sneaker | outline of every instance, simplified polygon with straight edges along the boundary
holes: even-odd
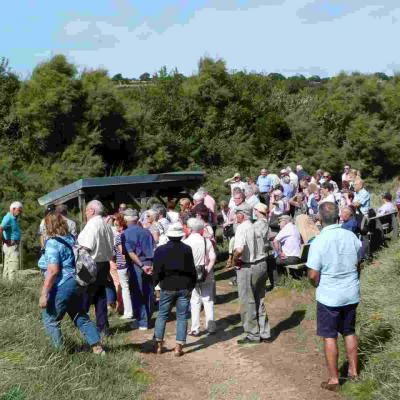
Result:
[[[93,354],[101,356],[105,356],[106,354],[105,350],[101,347],[103,346],[98,345],[96,347],[95,345],[92,349]]]
[[[249,339],[247,336],[245,338],[237,340],[237,342],[239,345],[252,344],[259,344],[260,342],[260,340],[253,340]]]
[[[143,326],[139,326],[139,328],[138,329],[142,331],[147,331],[148,329],[148,328]]]
[[[122,315],[119,319],[124,320],[129,320],[133,319],[133,316]]]

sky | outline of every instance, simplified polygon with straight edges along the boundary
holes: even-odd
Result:
[[[0,57],[7,57],[11,68],[23,78],[27,77],[38,63],[48,60],[54,54],[64,54],[81,69],[106,68],[111,76],[118,73],[129,78],[136,78],[144,72],[154,73],[164,66],[169,70],[176,69],[187,76],[196,73],[200,58],[206,56],[225,59],[229,70],[243,70],[262,73],[278,72],[287,76],[299,74],[309,75],[333,76],[343,71],[348,72],[358,71],[363,73],[384,72],[390,75],[400,71],[400,54],[397,49],[400,36],[400,0],[150,0],[14,0],[4,2],[0,19]]]

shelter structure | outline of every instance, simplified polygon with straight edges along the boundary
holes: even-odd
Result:
[[[205,173],[201,171],[188,171],[184,172],[175,172],[145,175],[123,176],[88,178],[78,180],[68,185],[51,192],[39,198],[38,201],[41,206],[45,206],[61,204],[69,202],[77,202],[80,210],[80,220],[82,225],[87,200],[97,199],[109,205],[112,209],[116,209],[119,203],[125,202],[134,204],[137,209],[144,209],[149,198],[154,197],[158,198],[163,204],[167,197],[182,197],[187,195],[193,190],[200,186],[205,177]]]

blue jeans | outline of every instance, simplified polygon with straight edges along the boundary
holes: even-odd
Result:
[[[176,302],[176,343],[185,345],[187,333],[187,324],[190,302],[191,291],[186,289],[173,291],[161,290],[161,291],[159,303],[159,310],[155,325],[155,331],[154,336],[156,341],[162,341],[164,337],[166,323],[170,312],[174,303]]]
[[[134,312],[134,315],[138,322],[138,327],[144,327],[148,328],[150,322],[154,307],[154,298],[152,277],[144,273],[138,266],[134,265],[131,269],[132,273],[131,275],[132,287],[132,304]]]
[[[42,312],[44,326],[51,338],[55,347],[62,347],[63,343],[61,328],[61,321],[65,315],[67,313],[83,335],[87,343],[92,346],[100,342],[100,337],[96,327],[87,314],[82,310],[82,295],[78,291],[78,287],[74,278],[70,278],[59,287],[55,287],[50,291],[47,306]]]

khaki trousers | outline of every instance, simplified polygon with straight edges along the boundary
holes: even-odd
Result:
[[[237,280],[242,324],[247,337],[251,340],[258,341],[261,339],[267,339],[271,337],[269,322],[264,302],[265,294],[265,289],[268,272],[266,260],[257,262],[249,267],[237,270]]]
[[[4,260],[3,278],[6,280],[12,281],[16,279],[17,272],[19,268],[19,245],[8,246],[7,244],[3,244]]]

